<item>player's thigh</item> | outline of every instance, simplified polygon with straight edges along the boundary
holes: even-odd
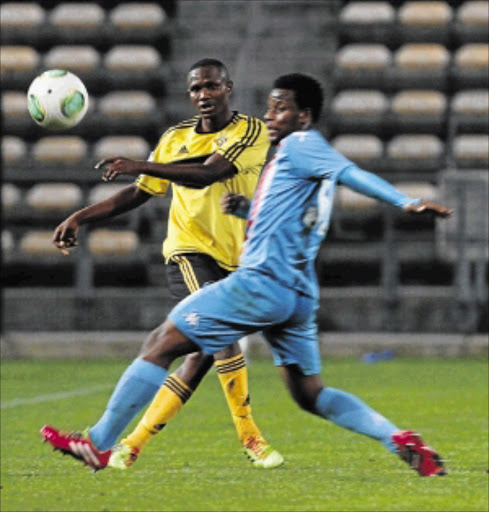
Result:
[[[176,306],[170,313],[170,317],[184,334],[199,345],[205,353],[214,354],[238,341],[242,337],[261,330],[275,323],[283,323],[294,310],[295,302],[295,293],[289,289],[285,289],[278,283],[254,272],[244,271],[237,271],[225,279],[205,287],[197,293],[190,296]]]
[[[166,266],[167,283],[174,306],[189,295],[199,290],[206,285],[227,277],[229,272],[218,265],[216,261],[208,255],[200,253],[190,253],[186,254],[178,255],[172,257]]]
[[[316,314],[317,304],[314,299],[305,297],[299,297],[295,313],[287,322],[264,330],[263,333],[271,348],[274,360],[275,366],[287,366],[294,365],[298,366],[304,375],[311,375],[320,374],[322,367],[319,347]]]

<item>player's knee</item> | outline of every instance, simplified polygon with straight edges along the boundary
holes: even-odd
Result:
[[[310,397],[305,395],[300,395],[302,396],[295,396],[293,397],[298,406],[303,410],[310,413],[315,413],[315,400]]]

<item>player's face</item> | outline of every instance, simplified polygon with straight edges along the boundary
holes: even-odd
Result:
[[[227,114],[229,107],[229,98],[232,88],[232,82],[224,77],[216,66],[205,66],[192,70],[189,74],[187,79],[189,96],[191,100],[203,119],[210,119],[219,117],[220,115]]]
[[[307,111],[299,109],[295,101],[295,95],[294,91],[286,89],[273,89],[268,97],[267,110],[264,117],[265,122],[267,126],[270,140],[272,144],[278,144],[278,142],[291,133],[303,129],[305,124],[308,119]]]

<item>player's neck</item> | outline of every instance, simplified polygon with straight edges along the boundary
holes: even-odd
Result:
[[[233,116],[233,112],[231,110],[227,110],[227,111],[215,117],[211,118],[201,118],[199,129],[200,132],[207,133],[217,132],[221,130],[227,126],[230,122]]]

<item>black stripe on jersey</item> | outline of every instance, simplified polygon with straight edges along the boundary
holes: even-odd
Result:
[[[238,142],[229,148],[223,155],[226,159],[232,163],[237,159],[246,148],[252,146],[256,141],[260,134],[262,129],[261,125],[256,118],[248,118],[248,125],[247,130],[243,138]]]
[[[180,122],[174,126],[173,126],[168,129],[166,133],[167,133],[181,129],[183,129],[193,127],[197,125],[199,121],[200,117],[201,116],[195,116],[191,118]]]
[[[169,163],[187,164],[200,163],[204,163],[210,156],[214,154],[215,153],[208,153],[210,154],[206,154],[188,158],[179,159],[175,159],[170,162],[166,162]]]
[[[222,364],[216,364],[216,370],[217,372],[222,374],[227,373],[238,370],[245,367],[246,365],[245,361],[243,356],[240,357],[228,363]]]

